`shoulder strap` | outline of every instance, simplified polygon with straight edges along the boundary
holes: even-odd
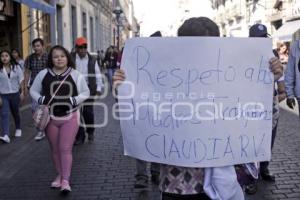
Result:
[[[61,87],[62,85],[70,74],[72,70],[71,70],[65,77],[61,82],[60,84],[52,96],[47,105],[48,106],[49,106],[53,99],[54,98]]]

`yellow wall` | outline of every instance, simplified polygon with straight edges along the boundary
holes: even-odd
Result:
[[[29,20],[28,16],[29,8],[26,6],[22,4],[21,7],[21,21],[22,39],[22,46],[23,52],[22,52],[24,60],[30,53],[29,51],[30,49],[30,29],[27,29],[27,28],[29,25]],[[26,29],[28,30],[24,31],[22,31]]]

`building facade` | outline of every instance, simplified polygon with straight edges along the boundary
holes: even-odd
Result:
[[[99,1],[100,5],[99,12],[99,30],[99,48],[97,48],[104,51],[113,43],[112,36],[112,18],[113,12],[112,14],[113,9],[113,5],[112,0],[107,0],[103,1]]]
[[[212,0],[212,6],[216,11],[216,15],[215,19],[220,29],[221,35],[225,37],[248,37],[249,28],[252,24],[259,23],[265,23],[265,13],[266,7],[260,3],[259,5],[257,1],[241,0]]]
[[[0,49],[8,49],[17,48],[25,57],[32,52],[31,41],[35,38],[40,37],[45,41],[45,45],[47,49],[56,44],[62,45],[70,51],[74,49],[74,42],[77,37],[83,36],[87,38],[88,42],[88,50],[91,52],[96,52],[101,50],[105,51],[109,46],[115,44],[117,27],[116,18],[114,11],[118,5],[121,7],[123,14],[120,19],[118,24],[120,32],[120,47],[128,37],[139,36],[138,29],[138,25],[134,16],[133,8],[133,4],[131,0],[123,0],[121,1],[113,0],[42,0],[38,1],[34,0],[30,1],[16,0],[0,0]]]
[[[214,20],[216,21],[220,29],[222,36],[231,37],[248,37],[249,27],[256,23],[261,23],[267,26],[269,32],[275,40],[273,41],[289,42],[296,39],[300,37],[299,29],[300,27],[300,0],[211,0],[212,7],[216,12],[216,16]]]
[[[113,12],[115,13],[113,16],[113,35],[114,45],[119,47],[120,49],[124,44],[124,43],[128,38],[135,37],[139,36],[139,26],[134,14],[134,9],[132,0],[114,0],[113,3]],[[117,13],[120,11],[120,14]],[[118,39],[119,41],[119,46],[118,43]]]
[[[111,44],[111,37],[110,39],[111,31],[111,1],[73,0],[64,0],[62,1],[58,1],[57,4],[56,24],[57,28],[56,35],[56,43],[60,44],[66,47],[71,50],[74,48],[74,42],[77,37],[83,37],[87,38],[88,42],[88,50],[91,52],[97,52],[98,50],[105,49]]]
[[[39,37],[44,39],[47,46],[51,44],[51,40],[56,36],[54,34],[50,34],[54,31],[53,23],[52,25],[51,20],[55,15],[55,7],[53,6],[54,0],[28,1],[24,3],[20,0],[0,0],[0,49],[8,49],[17,48],[25,57],[29,54],[31,49],[30,45],[30,41],[34,38]]]
[[[272,13],[268,13],[268,18],[272,25],[276,30],[274,34],[274,36],[277,40],[282,41],[292,41],[298,39],[300,39],[300,0],[275,0],[272,2],[274,6],[274,9]]]
[[[20,40],[21,36],[21,14],[20,16],[21,10],[21,5],[15,2],[6,0],[1,0],[0,3],[0,48],[3,49],[7,49],[16,48],[20,49],[21,47],[20,43],[22,42]]]

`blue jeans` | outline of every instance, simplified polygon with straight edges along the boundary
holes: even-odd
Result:
[[[113,78],[114,72],[115,74],[115,69],[111,68],[109,68],[107,69],[108,73],[108,79],[110,86],[110,87],[112,91]]]
[[[271,146],[271,151],[273,148],[274,144],[277,133],[277,124],[272,130]],[[269,161],[262,161],[264,162],[260,162],[260,170],[262,171],[267,170],[269,165]]]
[[[17,93],[7,94],[1,94],[1,96],[3,103],[1,110],[1,123],[3,131],[2,136],[7,135],[9,135],[10,117],[9,113],[11,112],[15,122],[16,129],[21,129],[20,116],[19,108],[20,100],[20,95],[18,91]]]

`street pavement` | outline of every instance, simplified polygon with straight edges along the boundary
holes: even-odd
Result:
[[[35,131],[31,119],[31,112],[29,107],[23,106],[22,112],[22,122],[23,136],[20,138],[12,138],[11,144],[0,144],[0,200],[37,200],[70,199],[87,200],[91,199],[108,200],[120,200],[124,199],[139,200],[159,200],[160,197],[157,186],[150,184],[147,189],[134,189],[135,160],[131,158],[123,155],[123,149],[122,140],[119,122],[113,119],[110,111],[107,126],[96,129],[95,140],[93,143],[86,143],[83,145],[75,146],[73,152],[73,165],[71,181],[72,191],[68,196],[61,196],[58,190],[48,188],[51,182],[55,178],[55,173],[49,153],[50,149],[46,139],[39,142],[34,141]],[[270,169],[276,174],[276,183],[259,182],[259,189],[256,195],[246,196],[246,200],[300,200],[300,156],[299,151],[300,133],[299,135],[300,126],[298,117],[296,113],[289,110],[284,106],[281,110],[281,116]],[[99,105],[95,110],[95,117],[98,122],[102,122],[104,110]],[[110,96],[100,101],[110,106],[116,101]]]
[[[252,196],[248,196],[249,200],[300,200],[300,153],[299,155],[300,147],[300,126],[298,114],[296,111],[298,111],[298,107],[293,111],[286,106],[284,101],[281,104],[280,117],[277,135],[275,142],[274,147],[272,154],[272,160],[270,166],[270,171],[276,175],[276,183],[273,184],[262,181],[259,182],[259,189],[257,193]]]

